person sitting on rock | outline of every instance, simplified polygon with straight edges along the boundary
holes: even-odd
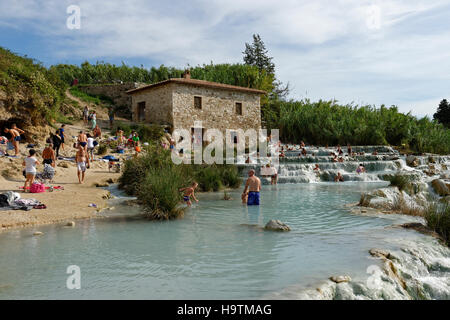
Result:
[[[307,152],[305,148],[302,148],[302,152],[301,152],[303,156],[306,156],[307,154]]]
[[[365,173],[366,171],[365,166],[364,168],[363,164],[359,164],[358,169],[357,167],[356,171],[358,174]]]
[[[336,177],[334,179],[335,182],[344,182],[344,179],[340,172],[338,172]]]

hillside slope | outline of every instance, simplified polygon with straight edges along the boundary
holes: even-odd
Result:
[[[49,126],[56,122],[66,122],[72,117],[81,115],[81,111],[78,106],[66,98],[65,93],[66,85],[60,81],[58,76],[48,70],[39,63],[29,58],[19,56],[6,49],[0,47],[0,131],[14,123],[29,133],[23,137],[28,141],[33,141],[47,134],[50,129]]]

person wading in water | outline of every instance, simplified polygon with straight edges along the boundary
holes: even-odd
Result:
[[[255,170],[251,169],[248,174],[249,177],[246,182],[244,190],[242,196],[247,195],[247,190],[248,192],[248,196],[247,205],[259,205],[260,203],[260,198],[261,182],[259,178],[255,175]]]

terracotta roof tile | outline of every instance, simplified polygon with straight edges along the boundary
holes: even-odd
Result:
[[[262,90],[244,87],[236,86],[225,84],[220,83],[194,79],[176,78],[166,80],[138,88],[126,91],[129,95],[139,91],[150,89],[171,83],[176,83],[180,84],[193,85],[213,88],[229,90],[236,91],[240,91],[258,94],[266,94],[266,92]]]

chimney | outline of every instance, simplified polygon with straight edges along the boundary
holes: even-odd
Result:
[[[191,69],[186,69],[184,75],[183,73],[183,78],[185,79],[189,79],[187,80],[191,79],[190,70]]]

